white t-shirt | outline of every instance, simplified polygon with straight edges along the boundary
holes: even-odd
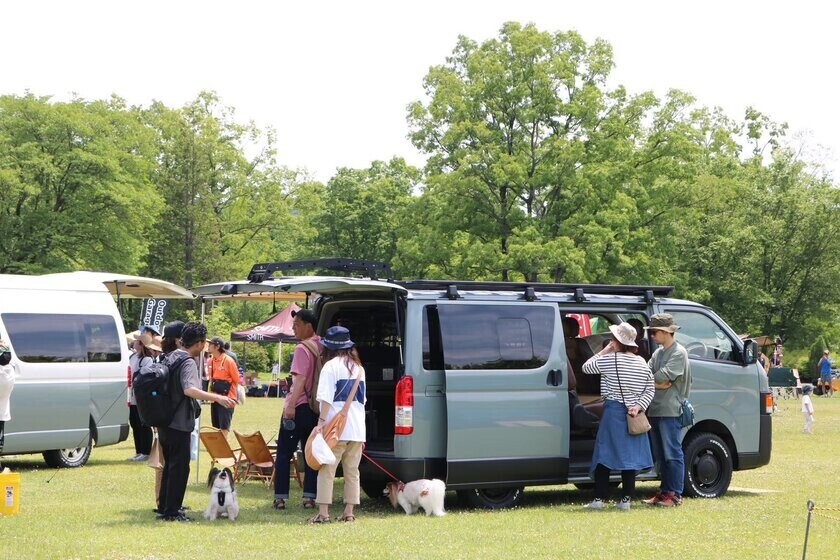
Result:
[[[12,363],[5,366],[0,366],[0,421],[7,421],[11,420],[10,403],[10,398],[15,382],[17,373]]]
[[[810,395],[803,395],[801,400],[802,408],[802,412],[813,412],[813,406],[811,400]]]
[[[328,422],[343,408],[357,377],[362,376],[357,392],[349,409],[345,426],[340,438],[341,441],[351,441],[366,442],[366,436],[364,403],[366,403],[366,385],[364,377],[364,368],[356,364],[349,362],[353,367],[352,375],[348,368],[343,357],[335,357],[324,364],[320,373],[318,388],[316,396],[318,401],[330,404],[330,409],[324,421]]]

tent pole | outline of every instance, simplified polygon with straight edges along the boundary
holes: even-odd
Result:
[[[199,356],[198,365],[199,376],[200,380],[204,378],[204,369],[205,365],[204,360],[204,354],[202,350]],[[196,483],[200,482],[200,444],[196,457]],[[206,302],[205,298],[201,298],[201,323],[204,324],[205,320]],[[201,419],[202,415],[198,415],[197,422],[199,434],[201,429]]]

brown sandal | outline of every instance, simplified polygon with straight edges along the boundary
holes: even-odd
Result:
[[[321,524],[330,523],[331,521],[330,517],[328,516],[324,516],[320,514],[318,514],[309,520],[310,525],[311,524]]]
[[[351,514],[352,515],[344,515],[339,518],[339,521],[346,522],[354,522],[355,520],[355,516]]]
[[[273,508],[276,510],[285,510],[286,508],[286,504],[284,499],[279,499],[279,498],[274,500],[273,504]]]
[[[308,498],[303,500],[303,508],[306,509],[314,509],[316,505],[315,500],[311,498]]]

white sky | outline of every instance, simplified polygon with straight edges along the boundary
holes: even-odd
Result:
[[[65,101],[74,92],[87,99],[100,99],[116,93],[134,104],[146,105],[154,98],[176,108],[192,100],[201,89],[216,90],[225,104],[236,108],[238,118],[277,129],[279,164],[308,169],[315,178],[326,181],[339,166],[366,167],[374,160],[402,156],[417,166],[425,161],[407,139],[406,104],[423,96],[422,81],[430,66],[443,63],[460,33],[480,42],[496,36],[504,21],[534,22],[543,31],[577,29],[589,43],[600,36],[614,47],[613,84],[623,83],[633,94],[650,89],[661,95],[672,86],[693,93],[702,105],[723,107],[729,116],[741,120],[746,106],[753,105],[776,121],[787,121],[811,153],[836,172],[840,170],[840,106],[837,102],[840,35],[830,2],[806,0],[787,2],[740,0],[693,2],[638,0],[632,1],[504,0],[466,1],[414,0],[319,2],[180,0],[89,0],[65,1],[21,0],[0,6],[0,94],[23,94],[26,90]]]

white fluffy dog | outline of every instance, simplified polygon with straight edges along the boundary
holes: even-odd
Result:
[[[209,504],[204,513],[204,517],[211,521],[217,519],[220,515],[225,514],[231,521],[235,520],[239,513],[239,507],[237,497],[233,484],[233,476],[231,470],[227,468],[221,470],[214,468],[210,470],[208,478],[208,485],[211,490]]]
[[[385,492],[388,496],[392,506],[396,509],[399,504],[409,516],[422,508],[427,515],[441,516],[445,515],[444,506],[444,498],[446,490],[445,483],[438,479],[422,479],[404,484],[400,482],[391,482],[387,484]]]

